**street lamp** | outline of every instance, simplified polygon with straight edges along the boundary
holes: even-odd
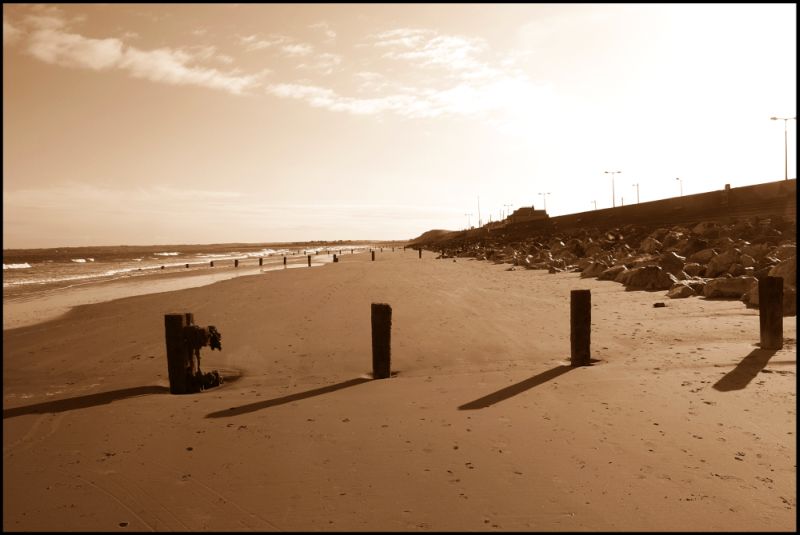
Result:
[[[680,191],[680,196],[682,196],[682,179],[680,178],[676,178],[677,181],[679,181]]]
[[[506,208],[510,208],[513,207],[513,204],[504,204],[503,206]],[[510,212],[508,209],[506,212],[506,216],[507,218],[509,214],[510,216]]]
[[[614,181],[614,175],[622,172],[620,171],[604,171],[605,174],[611,174],[612,176],[612,207],[615,207],[615,200]]]
[[[549,192],[545,193],[541,193],[540,191],[539,195],[543,196],[544,208],[545,213],[546,211],[546,196],[551,194]]]
[[[463,215],[467,216],[468,220],[468,224],[467,229],[471,228],[470,227],[470,216],[473,214],[469,213],[466,213]]]
[[[632,185],[636,188],[637,194],[637,205],[639,202],[639,184],[637,183]]]
[[[787,132],[787,126],[788,120],[796,120],[796,117],[787,118],[779,117],[771,117],[770,120],[784,120],[784,138],[785,144],[784,142],[785,148],[785,180],[788,180],[788,158],[787,153],[788,155]]]

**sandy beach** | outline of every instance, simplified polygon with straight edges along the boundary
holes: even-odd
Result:
[[[287,269],[234,278],[203,286],[82,305],[56,319],[3,332],[3,530],[432,531],[436,530],[613,531],[794,531],[796,527],[796,317],[784,317],[784,349],[776,351],[759,350],[759,314],[736,300],[666,299],[663,292],[628,292],[618,283],[579,278],[579,273],[551,274],[473,260],[436,260],[433,252],[398,251],[342,256],[339,262],[309,269]],[[214,325],[222,333],[222,351],[201,351],[203,371],[219,370],[227,382],[202,394],[169,395],[164,335],[164,314],[191,311],[198,326]],[[569,296],[572,289],[592,290],[592,367],[569,367]],[[392,379],[371,380],[370,303],[392,305]]]

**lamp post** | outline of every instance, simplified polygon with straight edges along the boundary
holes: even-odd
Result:
[[[513,204],[504,204],[503,206],[508,209],[509,208],[513,207]],[[506,210],[506,216],[507,218],[510,214],[510,211],[508,210]]]
[[[680,191],[680,196],[682,196],[682,179],[678,177],[676,180],[679,181]]]
[[[615,207],[615,199],[614,182],[614,178],[615,174],[621,173],[621,171],[604,171],[605,174],[611,174],[612,178],[612,207]]]
[[[468,220],[468,224],[467,229],[471,228],[470,227],[470,216],[473,214],[471,213],[466,213],[463,215],[467,216]]]
[[[787,126],[788,120],[796,120],[796,117],[785,118],[781,117],[774,117],[774,116],[769,119],[774,120],[784,120],[784,135],[785,157],[785,180],[788,180],[788,155],[787,132]]]
[[[596,200],[593,200],[592,202],[594,205],[594,210],[597,210],[597,207]]]
[[[541,192],[537,194],[543,196],[544,210],[546,213],[546,196],[551,194],[549,192],[545,193],[544,193]]]
[[[639,202],[639,183],[637,183],[635,184],[632,185],[636,188],[637,194],[637,205]]]

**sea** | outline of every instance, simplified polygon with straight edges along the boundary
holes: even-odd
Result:
[[[287,268],[307,267],[309,254],[315,267],[332,261],[333,254],[358,254],[370,250],[374,245],[367,242],[311,242],[284,244],[237,244],[71,247],[41,249],[3,249],[3,329],[18,326],[65,311],[72,306],[132,295],[203,285],[233,277]],[[147,284],[129,283],[146,278]]]

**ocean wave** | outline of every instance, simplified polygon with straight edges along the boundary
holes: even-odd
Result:
[[[31,268],[31,265],[28,263],[17,263],[13,264],[3,264],[3,270],[12,269],[24,269]]]
[[[175,252],[160,252],[158,253],[154,253],[155,256],[177,256],[181,253]]]
[[[86,259],[80,258],[76,259],[71,259],[72,262],[79,263],[86,263]]]

